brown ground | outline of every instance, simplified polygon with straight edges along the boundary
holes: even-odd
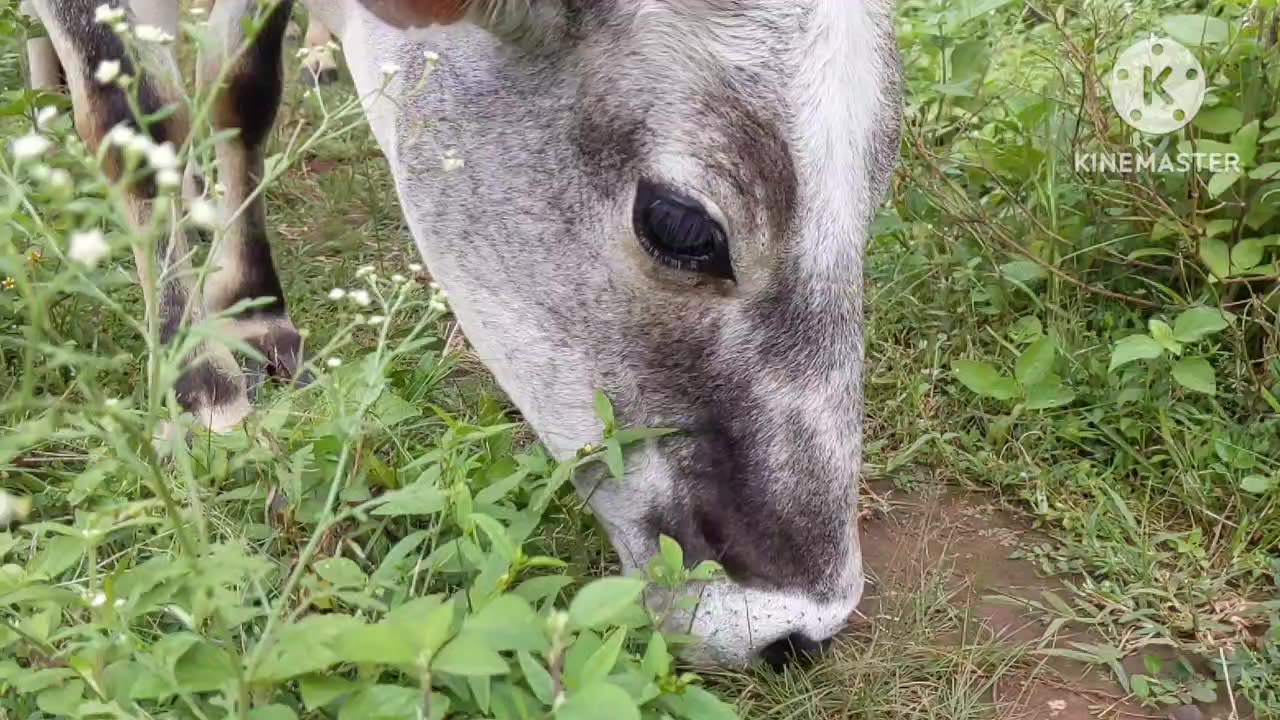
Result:
[[[954,603],[973,620],[977,631],[1015,646],[1035,648],[1048,629],[1051,619],[1018,603],[1019,599],[1043,603],[1046,589],[1068,599],[1069,591],[1056,579],[1041,577],[1030,560],[1009,558],[1019,548],[1043,541],[1021,518],[999,508],[982,495],[936,487],[909,495],[894,489],[891,483],[879,483],[871,489],[888,503],[889,511],[862,521],[863,550],[872,584],[860,609],[870,622],[894,622],[894,618],[884,616],[880,608],[892,604],[886,594],[917,588],[930,576],[943,579]],[[1090,720],[1094,718],[1202,720],[1232,720],[1225,687],[1218,688],[1224,702],[1212,707],[1165,709],[1144,708],[1125,699],[1126,693],[1104,670],[1079,662],[1030,654],[1020,668],[998,680],[992,698],[1000,720]],[[1081,629],[1067,626],[1046,641],[1045,647],[1071,647],[1068,642],[1101,642]],[[1140,656],[1124,661],[1130,672],[1143,672]],[[1240,720],[1253,716],[1242,711]]]

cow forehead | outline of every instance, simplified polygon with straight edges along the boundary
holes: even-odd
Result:
[[[611,0],[606,32],[599,32],[609,64],[601,69],[605,88],[630,87],[617,102],[629,113],[642,113],[656,143],[673,146],[648,151],[692,152],[745,203],[730,215],[759,214],[763,232],[749,233],[760,240],[773,239],[786,246],[791,277],[811,279],[813,287],[827,292],[859,282],[865,234],[891,171],[898,140],[898,71],[889,4],[884,0]]]

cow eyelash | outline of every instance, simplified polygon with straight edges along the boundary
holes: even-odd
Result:
[[[699,202],[678,192],[642,179],[638,184],[633,213],[633,224],[636,235],[646,252],[656,260],[670,267],[728,280],[735,280],[726,232]]]

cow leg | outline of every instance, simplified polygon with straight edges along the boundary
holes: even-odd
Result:
[[[148,136],[155,145],[171,144],[175,149],[185,143],[190,131],[189,111],[179,90],[180,76],[174,52],[167,46],[140,43],[141,69],[136,66],[111,28],[95,21],[95,9],[103,0],[34,0],[33,7],[45,26],[62,63],[72,97],[76,128],[87,146],[95,153],[115,127],[127,127]],[[148,319],[158,325],[161,340],[169,344],[186,322],[197,323],[206,316],[190,259],[190,240],[186,226],[177,225],[178,201],[161,186],[173,181],[158,173],[131,184],[126,204],[130,223],[139,230],[147,229],[156,214],[173,219],[163,225],[168,229],[150,250],[140,243],[134,247],[135,260],[148,308],[158,308],[158,316]],[[223,430],[235,425],[250,411],[243,375],[230,351],[219,343],[203,343],[186,362],[174,389],[180,403],[210,429]],[[105,62],[118,62],[121,74],[131,77],[139,112],[147,118],[168,107],[173,111],[142,128],[135,117],[127,95],[118,83],[102,84],[95,77],[95,71]],[[120,172],[118,151],[107,153],[108,172]],[[110,0],[108,4],[121,7],[119,0]]]
[[[205,288],[205,307],[210,313],[223,312],[242,301],[269,298],[269,302],[240,313],[227,328],[266,357],[266,372],[277,378],[295,378],[301,358],[301,338],[288,317],[283,289],[275,270],[267,230],[267,214],[264,193],[258,190],[264,173],[264,150],[275,120],[283,89],[283,40],[293,1],[282,0],[269,10],[248,52],[236,53],[246,41],[242,19],[258,10],[259,0],[219,0],[211,13],[209,25],[212,41],[200,63],[199,78],[205,88],[226,70],[225,85],[218,89],[210,119],[217,130],[237,129],[215,147],[220,179],[225,188],[222,210],[223,233],[214,248],[214,270]]]
[[[301,81],[308,84],[328,85],[338,81],[339,72],[333,48],[333,37],[330,31],[314,17],[310,17],[308,23],[304,44],[303,72],[300,76]]]
[[[28,40],[26,49],[28,60],[30,85],[33,90],[51,90],[57,88],[61,81],[61,66],[52,42],[47,36]],[[19,7],[21,13],[30,17],[36,17],[35,11],[29,0],[24,0]]]

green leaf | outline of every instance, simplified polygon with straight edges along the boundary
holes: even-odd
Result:
[[[1152,319],[1148,322],[1149,328],[1150,336],[1167,351],[1175,355],[1181,355],[1183,351],[1182,345],[1174,339],[1174,330],[1162,320]]]
[[[174,678],[185,691],[195,693],[217,691],[234,684],[239,674],[238,664],[226,650],[201,640],[184,653],[174,667]]]
[[[360,687],[345,678],[320,675],[308,675],[299,678],[298,683],[300,695],[306,710],[311,711],[329,704],[340,697],[351,693]]]
[[[544,629],[545,623],[534,611],[527,600],[515,594],[506,594],[493,599],[478,612],[464,621],[462,633],[479,638],[494,651],[522,650],[532,652],[541,652],[549,645]]]
[[[615,479],[620,480],[624,478],[625,470],[625,463],[621,444],[616,438],[610,437],[605,442],[605,460],[611,476]]]
[[[434,658],[431,664],[432,671],[461,676],[486,676],[507,674],[510,669],[506,660],[477,637],[471,635],[463,634],[455,638],[443,647]]]
[[[953,370],[957,379],[971,391],[983,397],[989,397],[1001,400],[1010,400],[1016,398],[1019,393],[1015,380],[1002,374],[989,364],[985,362],[963,359],[953,362]]]
[[[1171,38],[1185,45],[1196,47],[1204,45],[1219,44],[1227,42],[1230,34],[1229,24],[1218,18],[1200,15],[1173,15],[1163,19],[1161,25]]]
[[[434,655],[451,636],[458,613],[456,600],[452,599],[431,606],[432,598],[422,598],[397,608],[384,624],[397,633],[404,633],[400,636],[409,642],[418,654]],[[410,609],[418,605],[428,608],[424,611]]]
[[[991,15],[995,11],[1013,0],[960,0],[949,3],[943,17],[944,27],[944,33],[949,36],[954,36],[963,25],[977,18]]]
[[[1014,261],[1000,266],[1001,274],[1007,278],[1024,285],[1030,285],[1047,277],[1047,271],[1039,264],[1029,261]]]
[[[575,628],[592,628],[605,625],[614,620],[636,601],[644,590],[645,583],[639,579],[620,577],[598,579],[584,587],[572,600],[569,610],[570,620]]]
[[[1039,384],[1046,378],[1052,369],[1057,351],[1056,344],[1052,337],[1045,336],[1031,344],[1027,349],[1022,352],[1015,365],[1015,377],[1024,387]]]
[[[1254,269],[1262,262],[1266,246],[1264,240],[1260,238],[1250,238],[1237,243],[1233,246],[1231,253],[1231,262],[1235,272],[1244,272]]]
[[[1260,132],[1260,124],[1257,119],[1244,126],[1233,135],[1232,144],[1240,158],[1240,164],[1244,167],[1251,167],[1256,160],[1258,139]]]
[[[1040,384],[1030,386],[1026,388],[1026,409],[1031,410],[1041,410],[1052,409],[1066,406],[1073,402],[1076,396],[1074,392],[1061,384],[1060,378],[1053,377]]]
[[[1245,175],[1242,171],[1234,170],[1216,172],[1210,179],[1207,185],[1208,194],[1213,198],[1217,198],[1228,190]]]
[[[642,662],[642,669],[647,676],[654,679],[662,678],[669,674],[671,669],[671,659],[665,639],[661,633],[654,632],[650,637]]]
[[[1271,180],[1280,177],[1280,162],[1267,162],[1252,170],[1248,174],[1249,178],[1255,180]]]
[[[1248,493],[1261,495],[1268,492],[1277,485],[1277,477],[1273,476],[1269,477],[1260,475],[1249,475],[1241,480],[1241,489]]]
[[[521,651],[518,655],[519,663],[527,685],[537,699],[547,705],[551,705],[554,700],[552,692],[553,684],[552,679],[548,671],[536,660],[529,653]]]
[[[1144,654],[1143,659],[1144,667],[1148,674],[1154,677],[1160,675],[1163,667],[1163,663],[1158,655],[1148,654]]]
[[[480,513],[473,513],[469,517],[472,522],[483,531],[490,541],[492,549],[505,560],[509,562],[514,560],[519,551],[517,544],[513,541],[508,533],[507,528],[494,518]]]
[[[973,81],[979,81],[986,75],[990,62],[990,49],[987,39],[977,39],[960,43],[952,50],[950,58],[950,80],[959,83]]]
[[[695,686],[690,686],[681,695],[668,695],[661,697],[658,704],[675,716],[687,720],[737,720],[737,714],[732,707],[702,688]]]
[[[283,626],[259,663],[252,678],[256,682],[277,682],[323,670],[343,659],[335,650],[342,635],[365,625],[351,616],[333,614],[329,615],[311,615],[298,622]]]
[[[1164,355],[1164,348],[1148,335],[1139,334],[1124,338],[1117,343],[1112,354],[1109,371],[1113,371],[1127,364],[1139,360],[1156,359]]]
[[[555,713],[555,719],[560,720],[640,720],[641,716],[637,705],[625,691],[617,686],[602,681],[588,686],[571,694]]]
[[[83,695],[86,686],[84,682],[77,679],[68,682],[59,686],[45,690],[37,696],[36,703],[42,712],[52,717],[73,718],[81,718],[80,707],[84,703]]]
[[[420,689],[388,685],[375,685],[362,690],[350,698],[342,707],[338,715],[338,720],[420,720],[420,713],[423,703],[423,693]],[[431,713],[430,720],[441,720],[447,712],[450,704],[448,698],[438,693],[431,693]]]
[[[278,704],[274,704],[256,708],[248,712],[248,720],[297,720],[297,715],[292,709],[284,705]]]
[[[1014,342],[1021,345],[1033,342],[1037,340],[1043,336],[1043,327],[1041,322],[1037,316],[1026,316],[1021,318],[1010,327],[1009,336]]]
[[[1243,123],[1243,113],[1238,109],[1228,105],[1224,105],[1203,110],[1196,115],[1193,120],[1193,126],[1206,132],[1218,134],[1231,134],[1238,130]]]
[[[367,577],[361,568],[352,560],[340,557],[327,559],[314,563],[313,566],[318,576],[335,586],[347,588],[356,587],[364,587],[367,583]]]
[[[590,685],[594,683],[604,681],[612,671],[617,663],[627,632],[626,628],[617,628],[591,656],[579,680],[582,685]]]
[[[1191,697],[1199,703],[1210,704],[1217,702],[1218,698],[1214,683],[1211,681],[1193,683],[1191,690]]]
[[[1225,313],[1217,308],[1198,306],[1187,310],[1180,314],[1175,321],[1174,330],[1174,336],[1180,343],[1194,343],[1220,332],[1229,326],[1229,321]]]
[[[611,401],[603,392],[597,390],[594,395],[594,407],[597,418],[601,420],[604,424],[607,432],[611,431],[614,427],[616,423],[614,411]]]
[[[1209,362],[1202,358],[1185,358],[1175,363],[1173,370],[1173,377],[1181,385],[1190,390],[1210,395],[1216,395],[1216,384],[1215,371]]]
[[[441,512],[446,506],[446,496],[435,484],[433,479],[423,479],[403,489],[384,495],[382,503],[372,510],[371,514],[378,516],[408,516],[429,515]]]
[[[1199,256],[1211,273],[1219,278],[1223,279],[1231,277],[1230,256],[1229,249],[1225,242],[1219,239],[1211,238],[1200,240]]]
[[[665,567],[673,572],[677,572],[683,570],[684,566],[684,557],[683,550],[677,541],[670,537],[665,535],[660,535],[659,544],[660,555],[663,561]]]
[[[48,539],[40,544],[40,550],[27,564],[27,573],[29,577],[42,577],[54,580],[79,562],[85,549],[85,545],[81,537],[60,535]]]

